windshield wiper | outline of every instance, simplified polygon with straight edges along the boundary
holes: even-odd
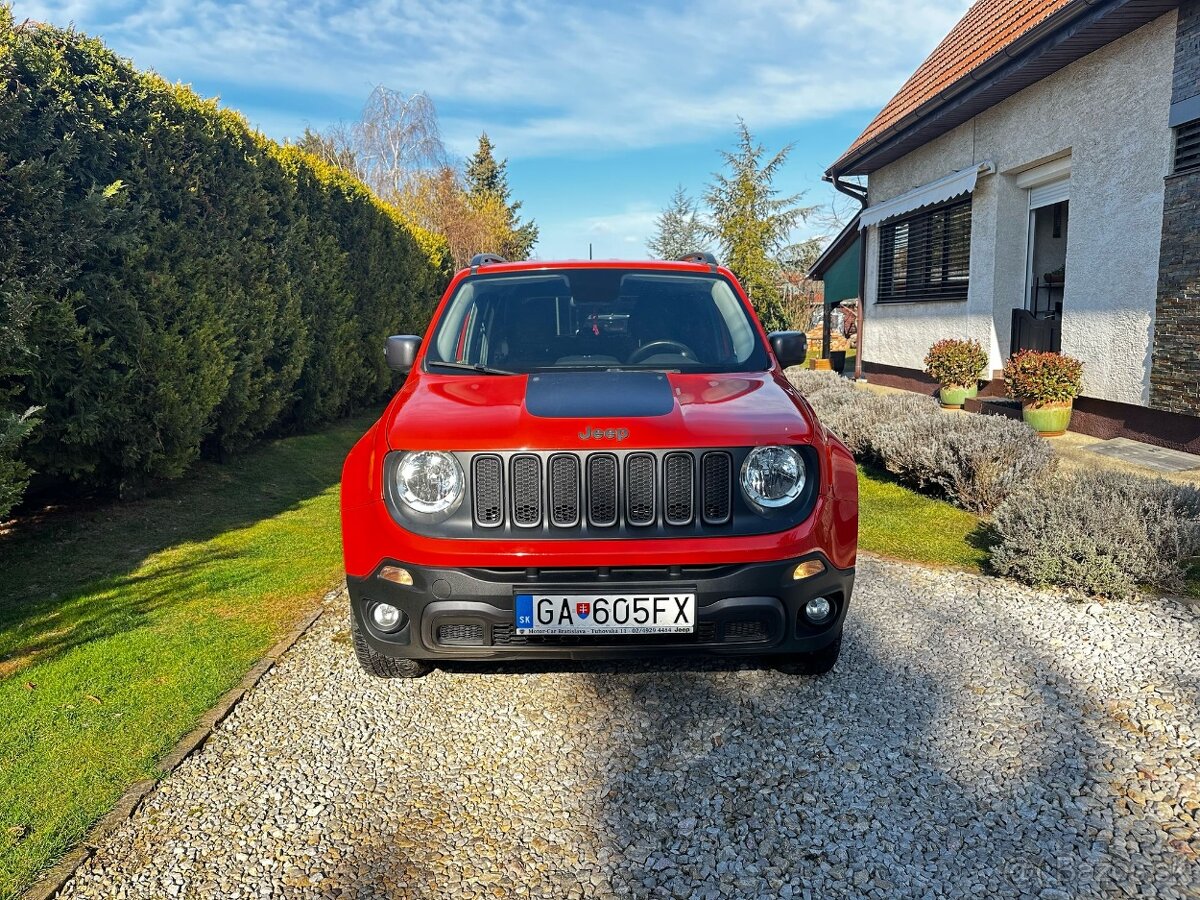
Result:
[[[426,360],[426,365],[430,367],[439,367],[443,368],[476,372],[482,374],[506,376],[520,374],[512,371],[491,367],[481,364],[450,361]]]

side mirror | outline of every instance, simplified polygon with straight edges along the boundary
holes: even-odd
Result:
[[[410,371],[414,363],[421,344],[421,337],[412,335],[394,335],[388,337],[385,346],[385,357],[389,368],[401,372],[406,372]]]
[[[807,337],[805,333],[797,331],[777,331],[769,334],[769,341],[772,349],[781,367],[785,368],[803,364],[807,356]]]

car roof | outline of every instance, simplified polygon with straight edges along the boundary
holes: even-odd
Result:
[[[475,267],[464,267],[463,271],[469,270],[473,273],[484,272],[500,272],[567,269],[611,268],[634,269],[653,271],[673,271],[707,273],[717,271],[731,275],[726,269],[703,263],[657,260],[629,260],[613,259],[599,260],[565,259],[563,260],[529,260],[517,262],[492,263]]]

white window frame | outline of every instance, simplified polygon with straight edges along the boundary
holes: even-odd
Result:
[[[1033,284],[1033,263],[1035,230],[1034,225],[1034,214],[1037,209],[1070,199],[1071,156],[1067,155],[1028,169],[1016,175],[1015,179],[1017,187],[1028,191],[1028,210],[1026,220],[1026,277],[1021,307],[1029,311]]]

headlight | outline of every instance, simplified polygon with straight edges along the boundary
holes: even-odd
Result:
[[[396,494],[402,502],[416,512],[426,514],[443,513],[457,503],[462,496],[464,485],[464,475],[456,459],[450,454],[438,451],[419,451],[407,453],[395,470]]]
[[[785,506],[793,501],[801,494],[806,482],[806,467],[800,453],[790,447],[776,446],[767,446],[754,449],[747,457],[741,469],[741,486],[749,501],[760,508],[772,509]]]

